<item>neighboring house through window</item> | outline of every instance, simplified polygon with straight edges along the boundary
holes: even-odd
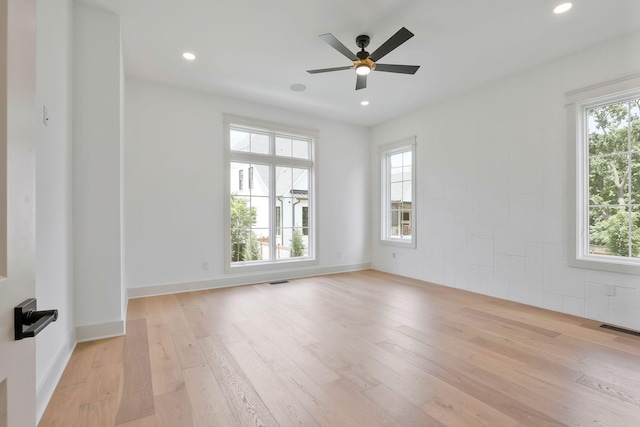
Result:
[[[379,148],[381,167],[381,243],[416,248],[416,227],[415,220],[416,216],[415,195],[415,155],[416,149],[415,136],[392,144],[385,145]]]
[[[315,181],[314,148],[317,137],[316,132],[294,129],[225,115],[226,152],[228,172],[226,218],[228,222],[226,251],[228,259],[225,268],[235,271],[240,268],[268,268],[273,265],[277,266],[287,262],[315,262],[314,185]],[[244,176],[248,176],[248,185],[244,185]]]

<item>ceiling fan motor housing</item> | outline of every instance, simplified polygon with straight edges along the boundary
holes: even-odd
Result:
[[[370,37],[366,35],[358,35],[360,36],[356,37],[356,45],[362,49],[366,48],[368,46],[370,39]]]

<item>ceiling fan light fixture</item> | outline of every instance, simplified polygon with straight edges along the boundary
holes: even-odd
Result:
[[[358,75],[368,75],[371,71],[371,69],[369,65],[365,64],[361,64],[357,66],[356,66],[355,70]]]

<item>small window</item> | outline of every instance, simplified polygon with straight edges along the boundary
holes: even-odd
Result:
[[[416,247],[415,224],[415,153],[416,149],[415,138],[380,147],[381,171],[382,182],[381,187],[381,238],[382,242],[401,246]]]
[[[249,190],[252,190],[254,186],[254,182],[253,167],[249,167],[248,171],[249,173]]]
[[[242,170],[239,170],[239,182],[238,186],[241,191],[244,189],[244,170],[240,169]]]

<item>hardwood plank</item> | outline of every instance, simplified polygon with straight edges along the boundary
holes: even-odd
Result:
[[[530,324],[518,321],[513,320],[505,317],[495,315],[473,308],[464,307],[466,308],[461,309],[466,312],[471,313],[476,316],[482,317],[496,321],[502,324],[529,331],[547,337],[554,338],[562,334],[558,332],[543,328],[538,327]]]
[[[164,322],[171,332],[180,331],[185,331],[190,330],[190,325],[177,299],[176,295],[170,294],[172,295],[164,295],[156,297],[160,305]]]
[[[476,379],[463,374],[459,370],[442,361],[438,364],[391,343],[378,343],[378,345],[410,361],[440,379],[458,388],[526,425],[553,426],[561,426],[565,425],[542,412],[523,403],[522,400],[535,401],[536,397],[522,389],[513,387],[509,381],[503,385],[509,388],[509,392],[518,393],[525,396],[518,400],[514,399],[512,394],[492,389]]]
[[[263,331],[276,346],[298,367],[314,380],[315,384],[325,384],[336,380],[341,377],[326,365],[316,358],[301,345],[296,342],[285,333],[264,322],[254,324]]]
[[[341,376],[348,379],[352,382],[357,389],[361,391],[366,390],[380,384],[378,380],[365,371],[362,367],[347,360],[336,351],[332,351],[329,346],[317,343],[304,346],[308,351],[324,364]]]
[[[298,366],[282,351],[278,347],[273,341],[251,322],[246,321],[233,324],[236,328],[261,358],[270,368],[273,372],[278,373],[294,369]]]
[[[195,426],[193,418],[190,400],[185,388],[182,388],[154,397],[155,403],[156,427],[191,427]]]
[[[421,411],[401,396],[390,389],[383,384],[379,385],[364,392],[364,394],[378,404],[383,406],[398,422],[405,426],[426,426],[441,427],[444,425],[429,415]]]
[[[178,390],[184,387],[184,381],[182,371],[171,335],[168,326],[164,324],[150,326],[148,332],[149,352],[150,364],[153,377],[153,392],[154,396],[162,395],[174,391]]]
[[[122,356],[124,341],[124,336],[96,341],[97,346],[92,364],[92,368],[98,368],[115,364],[122,364]]]
[[[291,425],[302,426],[320,426],[290,391],[283,385],[281,381],[262,360],[247,342],[238,342],[227,345],[229,352],[234,358],[279,424],[285,426]]]
[[[182,369],[190,368],[198,366],[204,363],[205,360],[203,356],[199,345],[196,338],[190,330],[178,330],[171,333],[171,339],[174,345],[177,358]]]
[[[193,415],[196,426],[201,427],[229,426],[233,426],[239,423],[230,407],[222,389],[215,378],[208,365],[201,365],[184,371],[185,383],[193,411]]]
[[[277,425],[276,421],[271,413],[250,383],[239,366],[221,342],[217,341],[212,336],[199,339],[200,344],[216,379],[222,388],[235,417],[244,425],[266,426]]]
[[[488,427],[499,426],[510,427],[523,425],[499,410],[456,388],[444,382],[438,384],[435,398],[421,406],[422,410],[430,414],[428,408],[433,408],[435,404],[441,407],[440,415],[443,411],[454,414],[455,419],[459,420],[472,426],[484,426]],[[434,379],[437,383],[439,379]],[[445,418],[450,418],[445,414]]]
[[[116,424],[123,424],[130,421],[146,417],[155,413],[153,395],[152,378],[149,355],[149,348],[146,319],[127,320],[127,334],[124,340],[122,386],[121,397],[116,417]]]
[[[322,387],[325,392],[335,400],[357,420],[365,426],[376,427],[396,427],[400,425],[383,408],[384,405],[379,405],[363,394],[346,379],[340,379],[333,382],[326,384]]]
[[[626,389],[617,385],[608,383],[587,375],[585,375],[578,379],[577,383],[597,391],[607,394],[623,401],[627,402],[640,407],[640,395],[639,390],[632,390]]]
[[[283,381],[286,387],[293,393],[320,425],[328,427],[339,426],[344,427],[365,425],[360,423],[346,410],[341,406],[300,369],[280,373],[279,376]]]
[[[122,424],[117,424],[116,427],[156,427],[156,419],[155,415],[152,415],[147,417],[135,420]]]
[[[98,341],[91,341],[77,344],[64,371],[58,384],[59,387],[65,387],[86,382],[87,379],[91,371],[94,359],[99,346],[100,345]]]
[[[115,420],[117,409],[117,398],[112,398],[92,402],[81,406],[77,426],[106,427],[113,427],[115,424]]]
[[[117,399],[119,394],[121,376],[122,372],[122,364],[113,364],[97,368],[92,369],[86,382],[84,391],[80,401],[81,405],[109,399]]]
[[[45,411],[39,424],[39,427],[59,427],[76,426],[79,415],[80,405],[80,401],[85,385],[83,383],[62,387],[58,386],[55,391]]]
[[[197,293],[182,293],[176,295],[177,300],[181,308],[183,313],[189,324],[192,332],[196,338],[208,337],[210,334],[211,324],[208,318],[200,307],[197,300],[194,295]]]

